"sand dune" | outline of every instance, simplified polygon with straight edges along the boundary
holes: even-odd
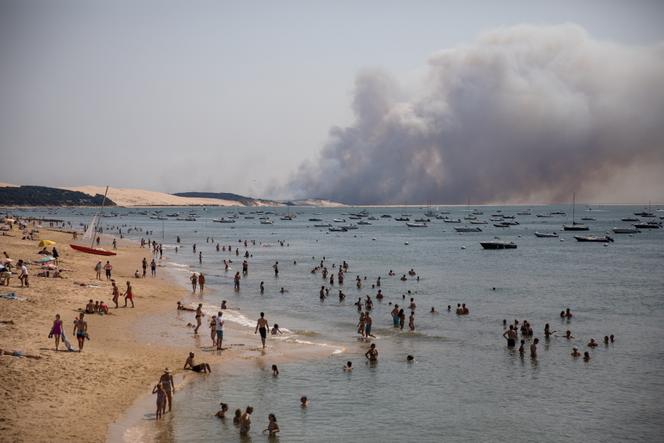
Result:
[[[219,206],[243,206],[236,201],[204,198],[195,198],[181,197],[159,192],[138,189],[118,188],[110,187],[108,193],[108,197],[119,206],[179,206],[196,205]],[[81,186],[77,187],[66,187],[62,189],[82,192],[91,195],[100,194],[104,195],[105,187],[101,186]]]

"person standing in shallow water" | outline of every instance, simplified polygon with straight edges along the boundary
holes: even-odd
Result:
[[[260,313],[260,317],[257,321],[257,324],[255,329],[255,333],[256,333],[260,332],[262,347],[265,348],[266,346],[266,341],[268,326],[268,322],[264,317],[264,313],[262,312]]]
[[[535,338],[530,346],[530,351],[532,360],[537,358],[537,344],[539,343],[539,339],[537,338]]]
[[[172,408],[172,398],[174,391],[174,382],[173,377],[169,369],[165,368],[164,372],[159,379],[159,383],[161,384],[166,396],[166,399],[168,407],[168,411],[170,412]]]
[[[242,435],[246,435],[249,433],[251,422],[251,415],[253,412],[253,407],[249,406],[248,406],[245,411],[241,416],[239,421],[240,427],[240,434]]]

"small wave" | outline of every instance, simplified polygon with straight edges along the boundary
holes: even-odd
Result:
[[[334,348],[333,354],[339,354],[345,351],[345,348],[340,348],[337,346],[325,343],[318,343],[306,340],[296,339],[297,338],[293,338],[288,340],[287,341],[299,344],[303,344],[316,346],[328,348]]]
[[[300,336],[309,337],[316,337],[321,335],[318,332],[309,330],[295,330],[294,333]],[[285,332],[285,329],[281,329],[284,330]]]
[[[173,262],[167,262],[168,265],[171,266],[179,268],[189,268],[189,265]]]

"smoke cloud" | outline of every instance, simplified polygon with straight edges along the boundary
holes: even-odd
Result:
[[[356,81],[353,107],[356,118],[351,127],[331,129],[329,140],[316,161],[302,164],[287,184],[290,193],[300,197],[317,197],[355,204],[452,203],[524,202],[528,201],[553,202],[568,201],[572,192],[602,189],[601,183],[615,182],[620,173],[639,171],[638,165],[648,165],[649,170],[664,170],[664,44],[637,47],[596,40],[579,26],[569,24],[556,26],[520,26],[490,31],[467,46],[444,50],[430,57],[427,73],[415,92],[406,92],[387,73],[374,71],[360,74]],[[657,174],[659,182],[652,184],[663,189],[664,174]]]

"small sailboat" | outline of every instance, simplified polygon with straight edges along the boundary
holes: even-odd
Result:
[[[81,245],[72,243],[70,247],[77,251],[90,254],[106,256],[113,256],[117,255],[115,252],[106,250],[102,248],[95,248],[94,244],[97,237],[97,224],[102,216],[108,190],[108,186],[107,185],[101,207],[99,212],[93,216],[88,228],[83,236],[82,240],[90,240],[90,246]]]
[[[575,194],[573,194],[573,220],[571,225],[569,224],[564,224],[562,228],[566,231],[585,231],[590,230],[588,226],[580,223],[576,223],[575,220]]]

